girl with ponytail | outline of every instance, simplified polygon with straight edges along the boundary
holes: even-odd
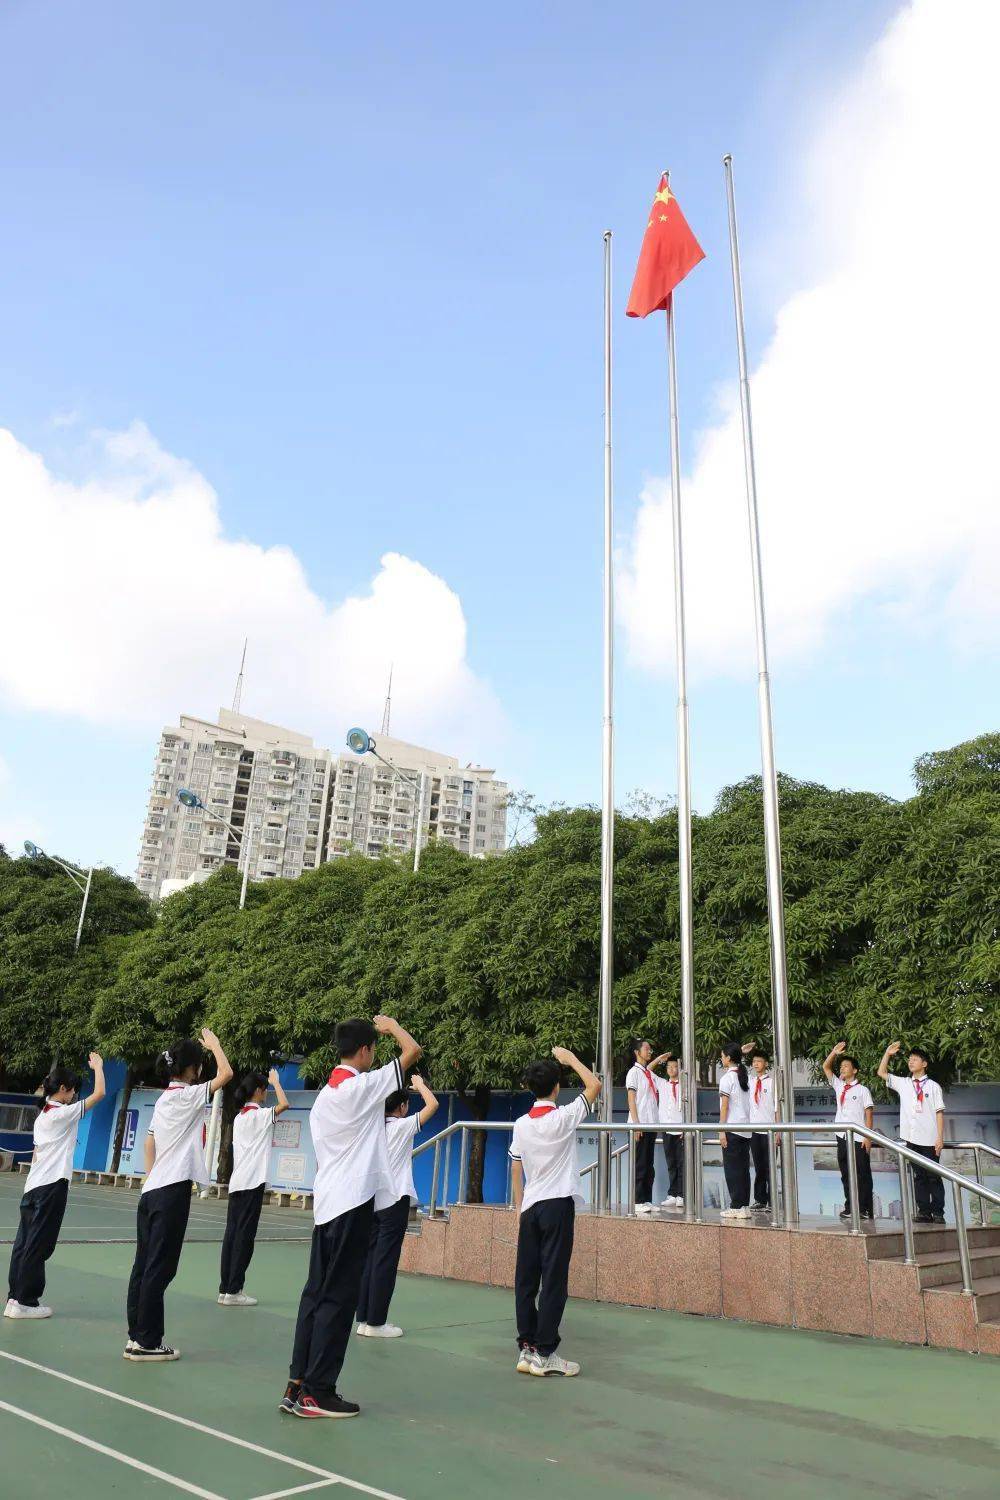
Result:
[[[204,1029],[200,1041],[180,1039],[162,1054],[157,1067],[167,1086],[156,1103],[144,1148],[146,1172],[137,1214],[137,1247],[127,1295],[128,1337],[123,1358],[134,1362],[149,1363],[177,1360],[179,1352],[164,1343],[164,1295],[177,1270],[188,1219],[193,1183],[204,1184],[208,1181],[203,1142],[205,1111],[213,1095],[232,1079],[232,1069],[214,1032]],[[214,1056],[217,1072],[209,1083],[200,1082],[206,1050]]]
[[[221,1255],[221,1273],[218,1301],[221,1306],[257,1306],[257,1299],[244,1293],[245,1276],[253,1254],[265,1188],[269,1152],[274,1122],[290,1105],[274,1068],[269,1073],[251,1072],[243,1078],[236,1091],[236,1102],[240,1109],[233,1126],[233,1167],[229,1182],[227,1220]],[[277,1102],[273,1107],[264,1107],[269,1083],[274,1088]]]
[[[721,1049],[721,1060],[724,1070],[719,1080],[720,1100],[720,1139],[726,1183],[730,1199],[730,1206],[721,1210],[720,1217],[728,1222],[750,1218],[750,1136],[736,1131],[730,1127],[749,1122],[749,1081],[740,1044],[732,1041]]]
[[[51,1317],[51,1309],[40,1302],[45,1285],[45,1264],[55,1248],[65,1211],[79,1125],[85,1114],[105,1097],[105,1084],[102,1058],[95,1052],[87,1059],[94,1074],[94,1089],[83,1102],[77,1099],[81,1078],[63,1066],[54,1067],[43,1083],[38,1101],[39,1113],[33,1128],[34,1151],[20,1207],[20,1221],[10,1262],[9,1295],[3,1316],[12,1319],[39,1319]]]

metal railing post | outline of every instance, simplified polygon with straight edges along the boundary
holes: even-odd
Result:
[[[850,1230],[852,1234],[861,1234],[860,1215],[860,1209],[858,1197],[858,1184],[855,1135],[852,1126],[848,1124],[846,1128],[846,1137],[845,1141],[847,1152],[849,1205],[850,1213]]]
[[[467,1200],[467,1186],[469,1143],[469,1130],[463,1121],[461,1128],[460,1155],[459,1171],[460,1177],[456,1201],[458,1205],[464,1205]]]
[[[778,1155],[776,1136],[774,1129],[769,1125],[767,1129],[767,1137],[770,1192],[770,1213],[772,1229],[780,1226],[780,1217],[779,1202],[783,1196],[779,1190],[777,1165]]]
[[[683,1217],[686,1222],[695,1222],[697,1217],[694,1205],[695,1171],[694,1167],[695,1151],[698,1138],[689,1132],[684,1132],[682,1139],[682,1188],[684,1204]]]
[[[628,1164],[626,1212],[630,1216],[634,1216],[636,1204],[636,1134],[630,1124],[629,1129],[629,1160]]]
[[[693,1180],[694,1208],[694,1222],[701,1224],[704,1220],[704,1178],[703,1137],[700,1132],[695,1132],[692,1150],[694,1166]]]
[[[432,1175],[429,1206],[429,1217],[435,1217],[439,1184],[440,1156],[440,1140],[435,1143],[432,1167]]]
[[[622,1203],[622,1166],[623,1152],[618,1152],[615,1156],[616,1190],[616,1196],[615,1205],[616,1209],[620,1214]]]
[[[904,1264],[911,1265],[916,1263],[913,1217],[912,1182],[908,1162],[897,1153],[897,1160],[899,1171],[902,1222],[904,1242]]]
[[[958,1245],[964,1296],[972,1296],[974,1292],[971,1259],[967,1227],[964,1216],[964,1205],[962,1188],[958,1182],[952,1182],[953,1197]]]
[[[782,1144],[782,1180],[783,1218],[784,1226],[789,1229],[797,1227],[799,1222],[799,1210],[798,1205],[796,1149],[794,1128],[786,1134]]]

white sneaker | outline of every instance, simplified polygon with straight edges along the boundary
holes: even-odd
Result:
[[[738,1211],[731,1208],[720,1209],[720,1219],[730,1219],[734,1217],[737,1212]]]
[[[234,1294],[220,1294],[218,1298],[218,1303],[223,1306],[242,1307],[250,1307],[258,1305],[258,1299],[243,1293],[238,1293]]]
[[[542,1377],[554,1373],[569,1377],[577,1376],[580,1372],[580,1364],[564,1359],[554,1352],[548,1356],[536,1355],[528,1373],[534,1376]]]
[[[5,1307],[4,1316],[16,1320],[29,1320],[46,1319],[52,1316],[52,1309],[44,1305],[30,1306],[22,1304],[11,1298]]]
[[[749,1206],[745,1206],[735,1211],[733,1216],[742,1220],[747,1220],[752,1218],[752,1211]]]
[[[519,1352],[515,1368],[518,1373],[527,1374],[532,1373],[532,1366],[539,1358],[535,1350],[527,1348],[522,1348]]]
[[[652,1213],[653,1209],[653,1204],[650,1202],[637,1204],[635,1208],[635,1214],[638,1216]]]
[[[403,1336],[402,1328],[387,1322],[386,1324],[377,1326],[366,1324],[358,1326],[357,1332],[363,1336],[374,1338],[397,1338]]]
[[[676,1196],[673,1201],[675,1208],[684,1208],[684,1199],[680,1196]]]
[[[368,1331],[368,1323],[358,1323],[355,1329],[356,1336],[366,1336]]]

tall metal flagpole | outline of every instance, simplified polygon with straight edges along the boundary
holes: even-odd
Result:
[[[675,650],[677,686],[678,842],[680,921],[682,1051],[682,1097],[684,1121],[697,1120],[697,1077],[695,1051],[693,959],[692,835],[689,716],[688,712],[680,470],[680,449],[676,367],[674,307],[672,294],[666,308],[667,332],[674,591]],[[694,1203],[694,1137],[686,1132],[683,1139],[685,1200],[684,1219],[700,1218],[701,1206]]]
[[[749,385],[745,340],[744,315],[732,159],[728,153],[723,159],[727,195],[739,373],[743,441],[754,602],[766,857],[767,892],[770,938],[770,959],[776,1078],[780,1119],[789,1121],[795,1118],[784,921],[779,812],[763,591],[763,583]],[[797,1177],[794,1144],[790,1139],[782,1148],[782,1171],[785,1225],[792,1225],[798,1221]]]
[[[603,679],[601,907],[598,1071],[603,1082],[600,1104],[600,1120],[610,1123],[613,1117],[613,1048],[612,1025],[613,953],[614,776],[613,694],[614,684],[613,503],[612,436],[612,232],[604,233],[604,578],[603,601]],[[610,1211],[612,1138],[609,1132],[600,1132],[598,1141],[597,1210]]]

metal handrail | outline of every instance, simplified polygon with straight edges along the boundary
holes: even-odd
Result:
[[[894,1155],[900,1170],[904,1264],[916,1263],[910,1174],[900,1169],[904,1162],[952,1184],[956,1214],[956,1228],[964,1294],[973,1294],[971,1259],[962,1193],[966,1193],[1000,1207],[1000,1194],[961,1174],[864,1125],[841,1121],[842,1131],[852,1143],[867,1140]],[[429,1212],[433,1217],[438,1206],[440,1144],[456,1132],[462,1132],[458,1205],[465,1204],[469,1132],[513,1132],[513,1121],[456,1121],[416,1148],[414,1157],[432,1148],[435,1152]],[[671,1122],[670,1133],[692,1135],[696,1144],[695,1156],[696,1196],[685,1190],[685,1220],[700,1222],[703,1205],[702,1174],[704,1143],[721,1130],[718,1122]],[[796,1137],[823,1137],[834,1128],[829,1122],[739,1122],[734,1134],[766,1133],[775,1147],[783,1136],[791,1136],[793,1148],[798,1144]],[[631,1122],[584,1121],[576,1127],[576,1133],[626,1133],[631,1138],[638,1134],[664,1134],[664,1129]],[[861,1234],[855,1151],[847,1150],[851,1233]],[[793,1228],[798,1222],[798,1204],[786,1192],[782,1206],[784,1227]],[[628,1208],[634,1208],[635,1153],[630,1150]],[[778,1184],[772,1179],[772,1203],[776,1200]],[[778,1224],[776,1205],[772,1212],[772,1223]],[[772,1146],[771,1161],[777,1156]]]

